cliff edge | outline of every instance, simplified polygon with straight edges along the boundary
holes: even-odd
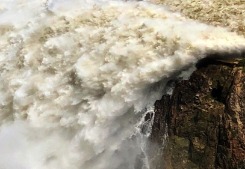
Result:
[[[204,59],[197,64],[197,70],[193,72],[189,80],[183,80],[176,83],[172,96],[164,95],[161,100],[156,101],[155,106],[155,116],[152,131],[151,140],[155,146],[152,146],[150,153],[152,157],[151,162],[155,169],[192,169],[196,168],[201,169],[232,169],[245,168],[245,81],[244,60],[237,62],[226,62],[208,59]]]

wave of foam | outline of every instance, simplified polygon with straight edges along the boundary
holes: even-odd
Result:
[[[67,1],[63,0],[43,1],[32,1],[18,0],[13,3],[6,1],[0,2],[0,33],[1,37],[0,46],[0,108],[1,112],[0,147],[0,168],[17,169],[51,169],[55,168],[66,169],[118,169],[133,169],[138,155],[142,153],[140,136],[136,129],[145,107],[152,105],[159,97],[161,88],[153,89],[151,84],[170,78],[174,73],[204,57],[208,53],[239,52],[245,49],[245,40],[241,37],[222,28],[214,27],[188,20],[177,13],[172,13],[162,6],[155,5],[145,2],[134,2],[82,0]]]

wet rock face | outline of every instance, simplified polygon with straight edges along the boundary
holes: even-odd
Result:
[[[176,83],[172,97],[165,95],[161,99],[155,103],[155,113],[154,123],[152,131],[151,140],[159,145],[163,144],[164,138],[168,135],[165,141],[163,149],[158,157],[162,163],[161,167],[156,165],[156,169],[165,168],[187,168],[215,169],[219,168],[226,169],[232,169],[245,168],[245,74],[242,66],[215,61],[201,61],[197,66],[198,68],[191,76],[189,80],[184,80]],[[152,160],[152,164],[157,161]]]

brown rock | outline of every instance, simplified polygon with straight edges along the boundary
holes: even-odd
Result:
[[[172,96],[164,95],[161,100],[155,102],[155,115],[151,138],[151,141],[163,148],[160,153],[158,147],[158,157],[151,161],[152,166],[157,169],[170,168],[178,169],[183,168],[191,169],[195,168],[206,169],[232,169],[245,168],[245,79],[245,75],[243,65],[226,63],[215,61],[208,61],[204,60],[197,65],[197,70],[191,76],[189,80],[184,80],[176,83]],[[154,157],[154,151],[150,154]],[[157,168],[155,164],[159,164]]]

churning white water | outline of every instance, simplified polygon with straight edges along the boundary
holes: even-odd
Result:
[[[144,139],[138,130],[145,109],[152,106],[155,100],[161,96],[161,87],[153,87],[155,83],[171,77],[174,73],[204,57],[206,53],[233,52],[238,52],[245,49],[245,40],[241,37],[224,29],[210,26],[186,19],[179,14],[168,11],[165,7],[154,5],[148,2],[87,0],[53,0],[48,1],[36,0],[0,0],[0,139],[0,169],[130,169],[137,168],[136,162],[139,155],[144,158],[142,168],[149,168],[147,157],[141,155],[144,151]]]

